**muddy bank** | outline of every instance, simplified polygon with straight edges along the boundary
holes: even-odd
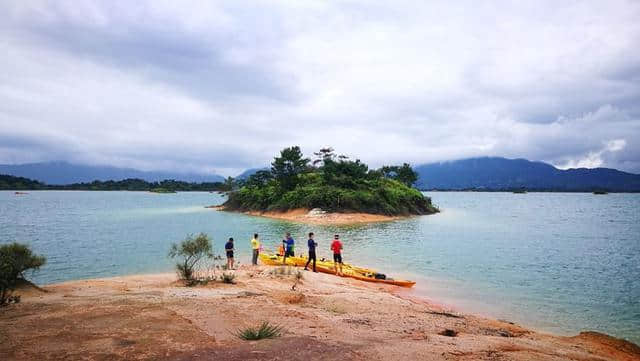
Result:
[[[382,286],[305,271],[303,280],[293,289],[295,271],[290,275],[273,273],[274,267],[259,267],[236,270],[237,283],[232,285],[217,282],[195,287],[185,287],[171,274],[132,276],[70,282],[22,291],[22,302],[0,310],[0,354],[3,360],[323,360],[331,359],[362,360],[640,360],[640,348],[634,344],[590,331],[570,338],[540,333],[509,323],[456,312],[437,305],[396,295],[394,286]],[[249,342],[238,339],[232,332],[243,327],[257,325],[264,321],[282,325],[287,331],[281,338]]]

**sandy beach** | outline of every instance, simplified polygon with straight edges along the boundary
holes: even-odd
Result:
[[[300,208],[283,212],[277,211],[250,211],[241,213],[253,216],[264,217],[300,223],[319,225],[342,225],[391,221],[406,218],[402,216],[388,216],[379,214],[375,214],[355,212],[340,213],[334,212],[321,212],[316,213],[309,209],[304,209]],[[210,206],[206,208],[209,208],[220,211],[228,211],[222,206]]]
[[[19,290],[23,301],[0,310],[0,356],[5,360],[327,360],[640,360],[640,348],[632,343],[594,332],[586,332],[569,338],[536,332],[506,321],[499,321],[462,313],[412,297],[392,286],[378,285],[311,272],[303,272],[304,277],[292,291],[296,276],[274,273],[275,266],[243,267],[236,272],[236,284],[213,283],[187,288],[172,274],[141,275],[77,281]],[[287,330],[281,338],[244,342],[232,333],[242,327],[258,325],[264,321],[281,325]]]

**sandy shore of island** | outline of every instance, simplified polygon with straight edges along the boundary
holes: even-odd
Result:
[[[303,272],[303,278],[292,291],[296,276],[274,272],[274,267],[261,266],[254,268],[244,265],[236,274],[237,284],[212,283],[187,288],[172,274],[142,275],[67,282],[34,289],[21,289],[22,302],[0,309],[0,354],[5,361],[24,360],[351,360],[640,360],[640,348],[634,344],[598,333],[587,332],[569,338],[536,332],[506,321],[499,321],[456,312],[439,305],[415,299],[393,286],[380,285],[311,272]],[[264,321],[281,325],[287,330],[281,338],[257,341],[243,341],[232,333],[243,327],[258,325]]]
[[[311,212],[311,210],[302,208],[283,212],[277,211],[268,211],[264,212],[258,211],[241,212],[244,214],[255,216],[264,217],[302,223],[320,225],[342,225],[391,221],[406,218],[402,216],[390,216],[375,214],[353,212],[339,213],[332,212],[320,213]],[[224,206],[210,206],[209,208],[221,211],[225,211]]]

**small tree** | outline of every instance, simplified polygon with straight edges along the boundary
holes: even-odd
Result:
[[[188,235],[180,244],[174,243],[171,247],[168,254],[170,258],[180,257],[183,259],[175,265],[179,276],[190,284],[192,284],[194,280],[194,272],[196,268],[203,259],[209,259],[213,258],[212,247],[211,241],[207,234],[201,233],[194,238],[192,235]]]
[[[418,179],[418,174],[412,168],[409,163],[405,163],[401,166],[397,168],[397,179],[409,187],[411,187]]]
[[[336,156],[332,147],[324,147],[326,148],[321,148],[318,152],[314,152],[315,157],[317,158],[312,161],[313,166],[320,167],[324,165],[326,160],[327,161],[331,161],[335,160]]]
[[[410,187],[418,180],[418,174],[412,168],[409,163],[405,163],[401,166],[384,166],[379,170],[383,175],[385,177],[398,180],[399,181]]]
[[[270,181],[273,179],[273,175],[270,171],[264,170],[260,170],[250,176],[246,182],[246,186],[260,187],[265,185]]]
[[[306,170],[310,160],[307,158],[303,158],[303,154],[299,146],[293,146],[282,150],[279,157],[275,157],[272,163],[271,172],[279,183],[280,186],[283,191],[288,191],[293,190],[298,183],[298,175]]]
[[[46,261],[45,257],[34,254],[28,246],[14,242],[0,246],[0,306],[6,305],[12,298],[11,295],[19,283],[26,280],[25,273],[30,270],[35,271],[39,269]]]

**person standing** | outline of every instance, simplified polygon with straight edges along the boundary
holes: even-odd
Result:
[[[228,270],[232,270],[234,265],[234,240],[231,236],[225,246],[227,261],[227,268]]]
[[[294,257],[294,246],[295,242],[290,233],[288,231],[285,235],[285,239],[283,241],[284,247],[285,245],[285,251],[283,259],[283,264],[286,264],[286,258],[289,257]]]
[[[308,270],[308,266],[311,261],[312,259],[313,261],[313,272],[317,272],[316,269],[316,248],[318,244],[315,242],[314,237],[314,233],[310,231],[309,235],[308,244],[308,260],[305,266],[304,270]]]
[[[260,247],[259,236],[256,232],[251,240],[251,246],[253,251],[252,262],[253,265],[257,265]]]
[[[334,234],[334,239],[330,247],[333,253],[334,265],[334,270],[336,274],[341,276],[343,275],[342,266],[343,260],[342,262],[342,257],[341,252],[343,248],[343,247],[338,234],[336,234],[335,236]],[[338,270],[338,264],[339,266],[339,273]]]

